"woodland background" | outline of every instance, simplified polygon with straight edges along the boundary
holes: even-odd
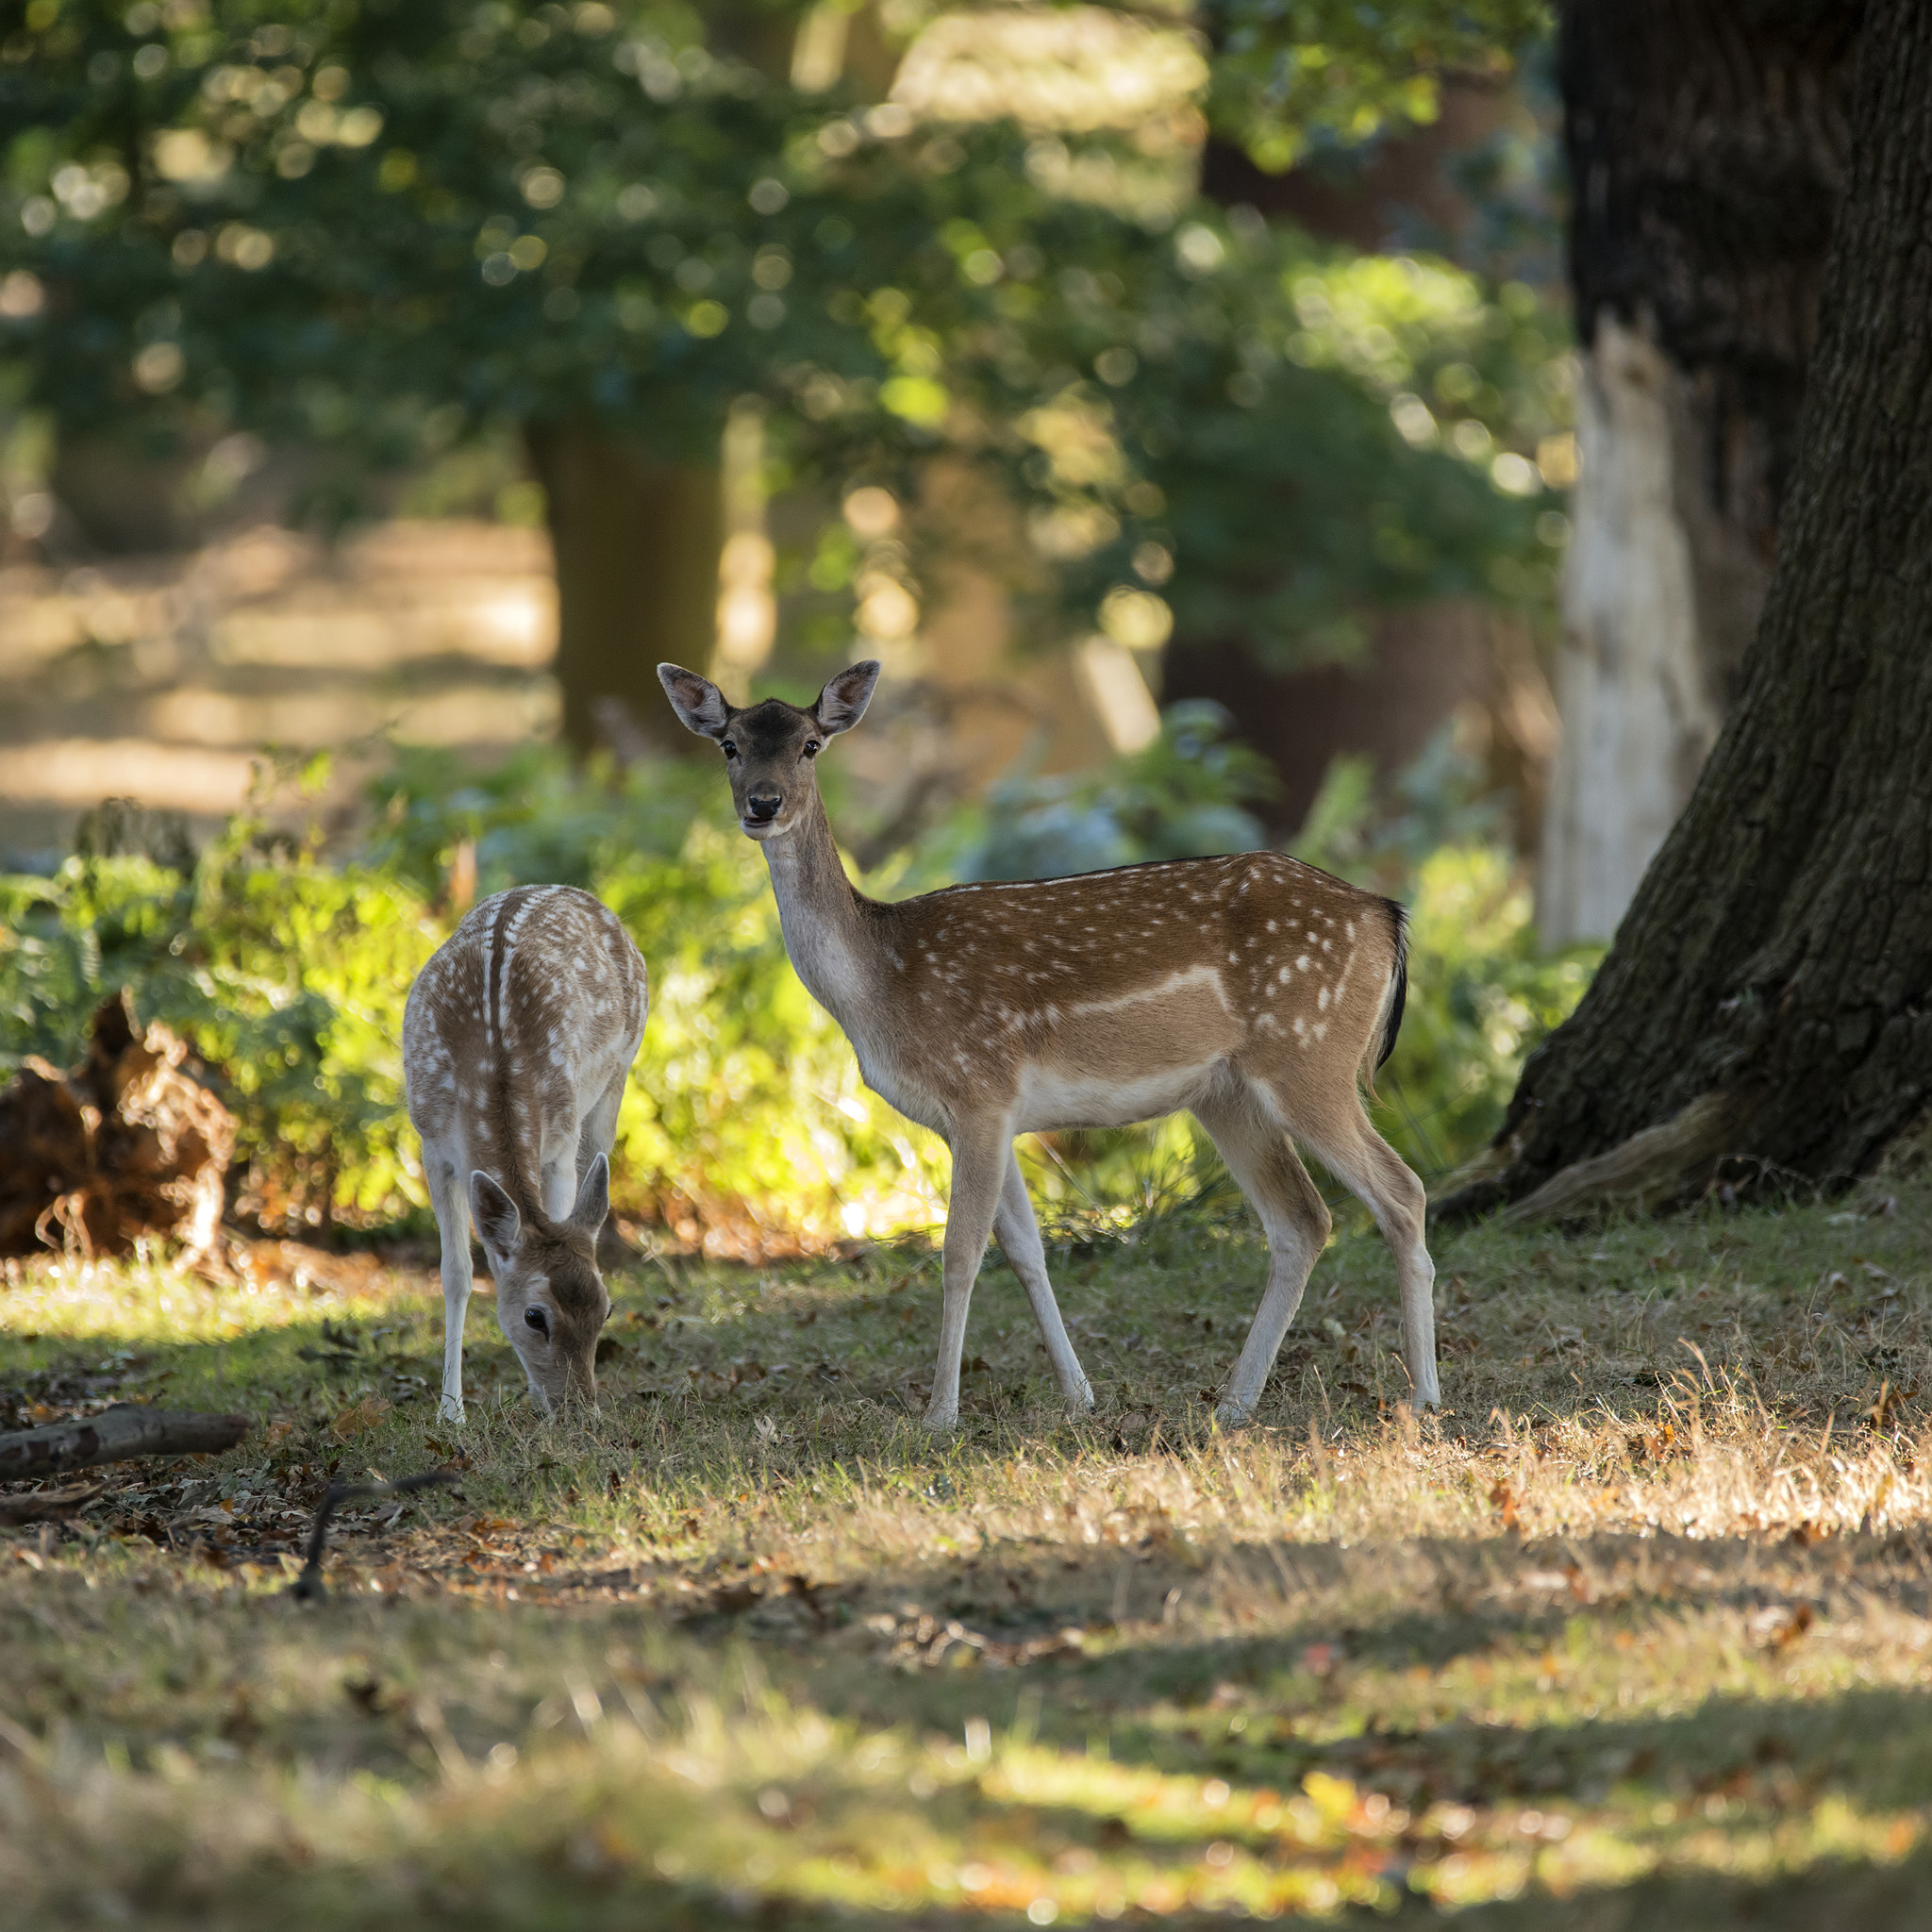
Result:
[[[391,1222],[422,1203],[397,1107],[396,1018],[407,979],[472,897],[529,877],[590,884],[631,920],[657,978],[650,1045],[625,1120],[621,1207],[711,1244],[858,1234],[934,1215],[929,1156],[858,1086],[842,1045],[791,979],[756,857],[723,827],[724,787],[689,757],[650,675],[660,656],[798,698],[857,655],[885,658],[884,700],[833,778],[839,832],[875,891],[1280,841],[1417,902],[1419,1002],[1399,1070],[1404,1151],[1433,1172],[1477,1146],[1507,1098],[1523,1044],[1574,1004],[1593,951],[1542,952],[1528,891],[1557,730],[1548,675],[1574,450],[1548,23],[1534,6],[1278,17],[1068,9],[211,7],[32,5],[7,42],[0,413],[9,525],[0,574],[8,936],[0,951],[0,1055],[70,1058],[89,1010],[118,985],[194,1041],[242,1120],[237,1206],[266,1227]],[[1041,1150],[1043,1192],[1124,1207],[1195,1184],[1194,1148],[1165,1137]]]
[[[882,892],[1279,842],[1414,903],[1419,954],[1390,1132],[1424,1174],[1444,1175],[1495,1131],[1526,1047],[1573,1007],[1715,741],[1763,597],[1845,153],[1853,23],[1802,3],[1687,21],[1555,22],[1530,2],[1104,8],[436,6],[29,2],[0,47],[0,482],[9,513],[0,558],[0,836],[8,847],[0,1057],[68,1057],[88,1009],[117,986],[190,1035],[242,1117],[237,1207],[264,1224],[381,1224],[422,1207],[396,1106],[395,1021],[407,977],[474,896],[525,878],[575,878],[620,903],[658,972],[657,1019],[624,1127],[626,1209],[708,1242],[862,1233],[931,1215],[927,1157],[855,1085],[844,1051],[790,978],[757,868],[654,685],[659,657],[799,699],[857,655],[885,659],[885,699],[839,760],[834,817],[857,869]],[[1124,1212],[1200,1178],[1186,1129],[1039,1149],[1044,1193]]]

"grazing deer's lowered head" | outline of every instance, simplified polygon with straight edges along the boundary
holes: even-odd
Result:
[[[610,1306],[596,1260],[596,1243],[608,1210],[608,1158],[600,1151],[591,1163],[566,1220],[554,1224],[535,1210],[526,1220],[506,1188],[479,1169],[469,1175],[470,1209],[494,1282],[499,1321],[522,1362],[531,1390],[553,1410],[574,1400],[594,1404],[596,1397],[595,1349]]]
[[[596,1243],[608,1210],[608,1158],[625,1079],[639,1047],[649,1003],[645,965],[618,919],[590,894],[568,886],[513,888],[476,906],[425,968],[409,992],[404,1021],[404,1061],[409,1113],[422,1137],[425,1169],[439,1225],[446,1323],[442,1417],[462,1420],[462,1336],[472,1279],[469,1241],[473,1218],[493,1279],[499,1322],[525,1369],[531,1394],[547,1408],[596,1398],[595,1348],[610,1305],[596,1262]]]
[[[1398,1261],[1407,1368],[1418,1403],[1439,1401],[1423,1186],[1369,1124],[1358,1088],[1394,1046],[1406,989],[1406,921],[1398,906],[1278,853],[1157,862],[1053,880],[964,885],[892,905],[868,899],[846,879],[817,790],[814,762],[829,738],[860,721],[880,668],[865,661],[830,679],[809,710],[774,699],[737,708],[707,679],[670,664],[658,675],[680,720],[724,750],[741,825],[765,851],[789,954],[805,985],[847,1032],[869,1087],[949,1142],[955,1163],[945,1234],[941,1347],[926,1421],[936,1428],[955,1423],[969,1297],[987,1238],[994,1231],[1026,1290],[1068,1405],[1082,1409],[1093,1401],[1046,1279],[1043,1248],[1010,1142],[1022,1131],[1128,1124],[1186,1108],[1203,1124],[1261,1219],[1271,1249],[1268,1287],[1218,1413],[1230,1425],[1249,1421],[1331,1222],[1291,1141],[1298,1139],[1371,1208]]]

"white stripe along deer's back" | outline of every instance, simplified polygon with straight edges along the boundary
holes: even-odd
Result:
[[[608,1210],[608,1162],[625,1079],[638,1052],[648,1008],[646,967],[619,920],[591,894],[568,886],[525,886],[496,895],[474,908],[420,974],[406,1002],[403,1045],[408,1111],[423,1140],[425,1169],[439,1225],[446,1325],[441,1414],[462,1419],[462,1335],[472,1279],[469,1241],[473,1214],[494,1281],[499,1321],[523,1363],[534,1396],[547,1406],[595,1395],[594,1346],[610,1306],[595,1263],[595,1243]]]
[[[1068,1404],[1084,1410],[1093,1400],[1060,1319],[1012,1141],[1022,1131],[1124,1124],[1189,1108],[1210,1135],[1262,1221],[1271,1252],[1268,1287],[1218,1411],[1230,1425],[1250,1420],[1331,1222],[1291,1143],[1298,1141],[1369,1206],[1398,1261],[1407,1360],[1417,1402],[1437,1403],[1431,1264],[1424,1241],[1424,1188],[1369,1124],[1358,1089],[1393,1046],[1407,985],[1405,916],[1395,905],[1282,855],[1263,853],[1149,864],[1053,880],[958,886],[894,905],[870,900],[846,880],[816,786],[813,762],[829,738],[859,722],[879,670],[864,662],[833,677],[809,711],[774,700],[738,709],[697,675],[665,664],[658,675],[682,722],[722,745],[742,829],[764,847],[790,957],[808,988],[848,1034],[868,1086],[948,1141],[955,1163],[944,1245],[941,1346],[926,1422],[941,1429],[955,1423],[970,1291],[990,1233],[995,1233],[1026,1291]]]

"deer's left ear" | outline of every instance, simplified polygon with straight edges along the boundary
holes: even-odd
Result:
[[[865,660],[841,671],[825,684],[813,710],[823,731],[828,736],[850,729],[861,720],[882,669],[877,660]]]

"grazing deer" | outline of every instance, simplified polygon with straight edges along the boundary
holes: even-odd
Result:
[[[721,743],[742,830],[764,847],[790,958],[805,985],[848,1034],[866,1083],[905,1115],[942,1136],[952,1151],[953,1177],[943,1247],[941,1334],[926,1424],[939,1430],[954,1424],[970,1295],[990,1231],[1024,1284],[1066,1401],[1076,1411],[1093,1405],[1047,1279],[1041,1240],[1011,1144],[1019,1132],[1130,1124],[1187,1108],[1204,1126],[1261,1218],[1271,1253],[1267,1290],[1217,1413],[1229,1426],[1248,1423],[1332,1224],[1290,1140],[1298,1140],[1369,1206],[1397,1259],[1408,1370],[1419,1403],[1439,1403],[1423,1186],[1369,1124],[1357,1089],[1393,1047],[1406,991],[1406,924],[1398,906],[1273,852],[1155,863],[1039,882],[961,885],[892,905],[868,899],[847,882],[816,786],[813,762],[830,738],[860,722],[880,669],[865,661],[832,677],[809,710],[774,699],[735,708],[708,679],[661,664],[658,677],[686,727]]]
[[[645,964],[617,917],[587,891],[554,885],[517,887],[475,906],[423,970],[407,998],[403,1041],[408,1112],[419,1132],[440,1237],[446,1328],[441,1416],[462,1420],[462,1338],[472,1282],[470,1234],[473,1216],[494,1283],[499,1323],[525,1368],[533,1398],[552,1410],[571,1399],[595,1402],[595,1348],[610,1305],[594,1257],[608,1205],[608,1159],[625,1079],[640,1046],[649,1003]]]

